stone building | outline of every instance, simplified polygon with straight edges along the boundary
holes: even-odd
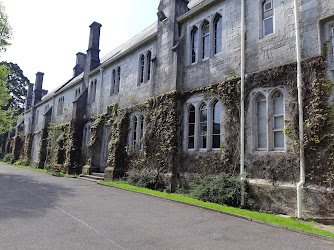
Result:
[[[47,164],[61,163],[67,172],[80,174],[84,165],[89,165],[89,172],[103,172],[107,166],[112,167],[115,178],[144,169],[156,173],[158,186],[169,187],[173,190],[177,187],[188,187],[193,180],[200,176],[214,176],[223,171],[236,175],[240,173],[240,159],[244,164],[244,168],[257,191],[253,198],[259,207],[278,212],[295,213],[295,186],[299,179],[298,106],[296,48],[301,47],[302,67],[306,179],[307,184],[304,193],[307,204],[305,214],[334,214],[333,204],[325,202],[334,197],[327,189],[334,184],[333,169],[334,146],[331,135],[333,126],[330,116],[330,80],[334,80],[334,2],[330,0],[298,0],[300,36],[300,45],[296,44],[294,0],[246,0],[243,7],[243,0],[161,0],[158,9],[158,21],[102,58],[99,54],[99,41],[101,24],[94,22],[90,25],[89,45],[86,53],[78,52],[72,79],[45,95],[42,89],[43,73],[37,73],[35,88],[29,87],[26,109],[22,120],[18,124],[17,132],[11,143],[14,160],[27,160],[31,164],[42,168]],[[240,137],[241,102],[244,102],[244,138]],[[317,185],[324,187],[325,191],[312,188]],[[315,206],[320,200],[323,204],[321,208]],[[245,33],[241,30],[243,18]],[[244,149],[244,153],[240,155],[240,148]],[[244,80],[244,90],[240,88]]]

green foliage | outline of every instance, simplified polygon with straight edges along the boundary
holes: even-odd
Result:
[[[50,125],[47,141],[48,141],[48,146],[47,152],[48,150],[47,164],[52,166],[55,164],[64,164],[64,171],[68,174],[70,164],[70,160],[72,148],[73,139],[71,127],[71,123],[65,123],[63,124],[56,124]]]
[[[217,178],[213,179],[208,177],[204,177],[203,179],[199,179],[198,183],[195,186],[190,193],[190,196],[197,199],[208,202],[212,202],[214,203],[228,205],[236,207],[240,205],[242,182],[239,177],[232,177],[230,174],[220,173]]]
[[[103,113],[103,114],[98,115],[95,117],[90,118],[94,121],[90,129],[91,133],[91,136],[89,141],[87,145],[88,148],[93,147],[96,143],[100,143],[103,141],[101,141],[103,133],[103,130],[104,124],[108,118],[109,117],[108,114]]]
[[[155,189],[156,179],[157,177],[155,171],[152,170],[148,168],[144,168],[140,169],[131,169],[133,170],[127,172],[126,182],[131,185],[132,185],[145,188]]]
[[[26,87],[27,87],[29,82],[28,78],[24,76],[23,72],[18,65],[10,62],[0,62],[1,67],[2,65],[6,66],[9,71],[8,78],[7,76],[7,81],[10,93],[12,97],[9,101],[5,108],[6,110],[10,107],[14,110],[17,115],[21,114],[24,110],[25,98],[27,96],[27,92]]]
[[[13,165],[18,166],[29,166],[29,161],[27,160],[20,160],[16,161]]]
[[[140,192],[173,200],[180,201],[183,203],[193,204],[198,206],[205,207],[228,213],[250,218],[271,223],[301,230],[318,234],[323,235],[334,238],[334,233],[317,228],[314,227],[314,225],[298,220],[291,218],[286,218],[276,215],[257,212],[223,205],[200,201],[186,196],[185,195],[175,194],[174,193],[170,194],[166,192],[161,192],[145,188],[141,188],[120,182],[101,182],[101,184],[107,185],[130,190]]]
[[[9,42],[12,38],[12,30],[10,24],[9,26],[8,18],[3,5],[1,1],[0,3],[0,52],[6,51],[6,49],[10,44],[10,42]]]
[[[11,163],[12,155],[8,153],[8,154],[5,155],[3,159],[4,162]]]
[[[14,110],[10,108],[8,110],[7,106],[9,101],[12,97],[11,98],[10,91],[8,85],[7,78],[9,74],[8,68],[4,65],[0,65],[0,134],[3,134],[12,130],[12,125],[14,122],[13,113],[14,115]]]

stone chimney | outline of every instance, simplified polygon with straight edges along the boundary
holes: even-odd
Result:
[[[76,54],[76,65],[73,69],[73,77],[75,77],[79,75],[83,72],[84,72],[85,68],[87,55],[81,52],[80,52]]]
[[[33,98],[32,105],[33,106],[40,102],[43,94],[42,86],[43,82],[43,79],[44,73],[40,72],[39,71],[36,75],[35,86],[33,94]]]
[[[99,55],[100,49],[99,51],[100,33],[100,29],[102,25],[100,23],[94,22],[89,26],[90,28],[89,44],[88,46],[86,62],[86,69],[90,71],[94,69],[99,66],[100,62]]]
[[[31,107],[33,98],[33,90],[34,84],[30,83],[28,85],[27,98],[26,96],[25,107],[25,111],[27,110]]]

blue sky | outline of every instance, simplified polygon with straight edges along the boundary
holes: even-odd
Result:
[[[77,52],[86,52],[88,44],[89,30],[89,26],[94,20],[102,24],[100,42],[100,58],[150,25],[157,20],[156,12],[159,4],[159,0],[125,0],[121,1],[115,0],[59,0],[55,1],[39,0],[1,0],[4,5],[14,32],[14,38],[11,45],[6,52],[1,54],[0,61],[6,61],[17,63],[23,71],[25,76],[34,84],[35,78],[35,74],[39,71],[45,73],[43,87],[45,89],[51,90],[65,82],[72,77],[72,70],[75,65],[76,55]]]

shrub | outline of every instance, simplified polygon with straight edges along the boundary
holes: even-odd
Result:
[[[28,160],[20,160],[16,161],[13,165],[20,166],[18,165],[25,166],[29,166],[29,164]]]
[[[196,199],[202,200],[202,201],[233,206],[236,207],[240,205],[241,194],[242,182],[239,177],[233,177],[225,173],[220,173],[216,179],[205,177],[199,180],[198,182],[190,192],[190,196]],[[247,182],[245,188],[247,191]]]
[[[4,162],[11,163],[11,157],[12,159],[11,153],[10,155],[9,153],[5,155],[3,159]]]
[[[127,172],[126,182],[131,185],[142,187],[146,188],[155,189],[156,179],[157,179],[155,171],[145,168],[140,170],[138,169],[131,169],[133,170]]]

